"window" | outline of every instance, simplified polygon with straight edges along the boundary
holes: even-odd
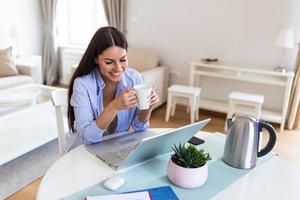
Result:
[[[101,0],[64,0],[58,1],[57,10],[57,16],[59,44],[61,46],[69,45],[80,46],[86,46],[95,32],[99,27],[106,26],[108,25],[106,17],[104,11],[103,5]]]

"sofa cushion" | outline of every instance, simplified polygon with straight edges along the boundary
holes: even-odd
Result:
[[[14,59],[12,52],[12,47],[11,47],[4,49],[0,50],[0,77],[7,76],[13,76],[18,75],[18,71],[15,64]]]
[[[16,76],[11,76],[1,77],[0,80],[0,91],[1,89],[5,89],[7,88],[16,86],[28,83],[33,83],[33,81],[32,77],[24,75],[20,75]]]
[[[142,72],[153,68],[158,66],[159,64],[159,57],[157,53],[149,49],[137,48],[130,48],[132,49],[128,49],[127,55],[129,68],[130,67],[133,68],[140,72]]]

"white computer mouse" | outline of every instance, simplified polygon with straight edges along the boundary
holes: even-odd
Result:
[[[110,190],[116,190],[124,184],[125,182],[124,178],[118,175],[116,175],[108,179],[104,182],[104,187]]]

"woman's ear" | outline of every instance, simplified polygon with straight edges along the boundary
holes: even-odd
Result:
[[[97,58],[95,58],[95,64],[99,65],[97,64],[99,64]]]

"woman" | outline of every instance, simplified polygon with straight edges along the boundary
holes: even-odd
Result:
[[[105,135],[118,132],[127,131],[132,126],[137,131],[143,131],[149,127],[149,120],[154,104],[159,103],[159,97],[153,88],[149,98],[150,108],[146,110],[138,110],[136,93],[133,87],[143,82],[141,75],[135,70],[128,68],[127,51],[127,42],[125,36],[114,27],[102,27],[95,33],[76,70],[71,80],[69,90],[69,97],[68,114],[69,124],[73,132],[78,133],[83,143],[93,143],[101,141],[102,137]]]

